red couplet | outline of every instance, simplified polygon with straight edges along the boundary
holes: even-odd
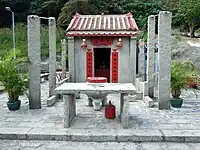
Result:
[[[118,52],[117,51],[113,51],[112,54],[112,83],[117,83],[118,81]]]
[[[107,82],[107,78],[103,77],[88,77],[87,80],[87,82],[92,83],[106,83]]]
[[[92,65],[93,61],[92,52],[93,51],[89,50],[86,52],[86,77],[92,77],[93,75],[93,63]]]

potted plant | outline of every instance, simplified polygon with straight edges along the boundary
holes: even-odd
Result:
[[[172,96],[171,101],[171,106],[176,108],[180,108],[181,107],[183,103],[183,99],[181,97],[180,99],[181,91],[187,84],[187,80],[190,76],[191,72],[194,72],[195,68],[193,63],[189,61],[179,61],[175,60],[177,61],[173,61],[171,65],[171,92]]]
[[[14,58],[12,53],[9,53],[9,54],[0,59],[0,83],[5,89],[5,90],[8,94],[8,100],[7,105],[9,110],[16,110],[20,109],[21,103],[20,99],[19,101],[19,96],[22,95],[27,88],[28,82],[27,75],[25,74],[19,74],[18,68],[18,64],[22,62],[25,59],[12,59]]]

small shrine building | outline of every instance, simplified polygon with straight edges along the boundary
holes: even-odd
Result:
[[[66,35],[68,40],[68,57],[70,77],[71,82],[86,82],[87,77],[106,77],[110,83],[131,83],[135,84],[136,72],[136,38],[139,30],[135,21],[131,13],[124,14],[110,15],[81,15],[76,13],[69,25],[66,31]]]

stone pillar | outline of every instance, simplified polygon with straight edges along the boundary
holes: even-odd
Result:
[[[135,37],[131,37],[130,42],[130,57],[129,61],[130,67],[130,78],[133,84],[135,85],[136,75],[136,38]]]
[[[144,48],[144,44],[145,46],[144,40],[140,40],[139,43],[139,49],[138,64],[138,68],[139,78],[140,76],[143,82],[144,80],[145,73],[144,64],[145,59]]]
[[[40,42],[40,18],[37,16],[33,15],[29,15],[27,19],[27,23],[28,29],[27,28],[28,40],[28,58],[30,62],[29,69],[29,108],[32,109],[40,109],[41,107],[41,95],[40,76],[40,72],[41,70],[40,65],[41,61]]]
[[[66,39],[62,39],[64,40],[61,40],[62,48],[62,79],[66,78]]]
[[[154,72],[154,52],[155,36],[155,16],[152,15],[148,17],[148,33],[147,46],[148,50],[147,51],[147,75],[148,87],[148,91],[149,97],[153,98],[154,96],[154,82],[153,78]]]
[[[74,37],[68,37],[68,67],[70,75],[70,82],[75,82],[75,78],[76,80],[75,75],[75,57],[74,48],[75,50],[74,45]]]
[[[160,110],[165,109],[169,109],[170,107],[170,84],[171,72],[170,74],[171,68],[171,47],[172,41],[171,32],[171,28],[172,16],[171,12],[163,11],[162,10],[159,14],[158,25],[158,65],[159,63],[158,70],[158,94],[159,108]]]
[[[54,94],[54,90],[56,87],[56,22],[54,17],[50,17],[49,20],[49,96],[52,96]]]

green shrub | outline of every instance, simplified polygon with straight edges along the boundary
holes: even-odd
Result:
[[[191,77],[192,74],[196,72],[196,70],[194,64],[190,61],[186,61],[174,60],[176,61],[172,61],[171,68],[171,89],[172,91],[176,89],[183,89],[186,85],[187,84],[186,79],[190,77]]]
[[[27,74],[19,74],[18,67],[18,65],[22,62],[27,61],[26,59],[22,58],[13,59],[14,55],[14,53],[12,52],[10,52],[5,55],[5,56],[0,58],[0,84],[4,86],[5,90],[8,94],[8,97],[9,101],[16,101],[20,95],[23,95],[24,91],[27,89],[28,85],[28,78]],[[19,53],[18,51],[17,53]]]

